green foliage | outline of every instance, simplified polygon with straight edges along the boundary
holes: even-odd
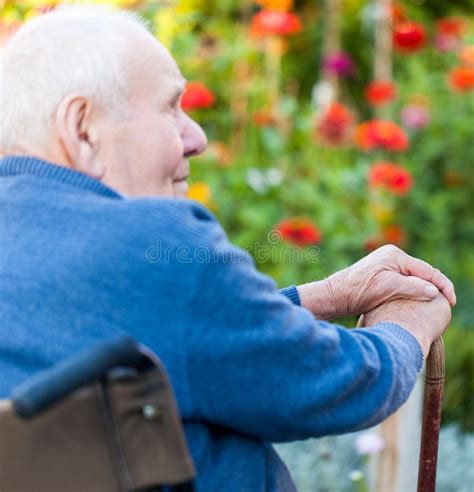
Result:
[[[403,246],[406,251],[435,265],[451,277],[457,288],[458,304],[453,313],[453,329],[446,335],[448,368],[445,416],[447,420],[460,420],[466,428],[474,429],[472,414],[474,339],[474,311],[472,307],[474,278],[474,101],[473,92],[455,93],[446,83],[447,72],[458,64],[455,52],[438,52],[430,39],[424,49],[414,54],[394,56],[393,70],[398,92],[397,100],[376,113],[364,99],[364,87],[373,79],[374,31],[373,2],[361,0],[344,0],[341,15],[341,49],[350,53],[357,69],[351,77],[339,80],[340,101],[350,107],[360,123],[377,115],[401,123],[401,110],[416,97],[424,100],[431,114],[431,121],[425,129],[410,132],[410,148],[402,154],[385,152],[365,153],[350,145],[329,149],[315,137],[315,121],[320,115],[312,100],[313,89],[320,79],[326,24],[323,1],[297,0],[294,9],[303,21],[303,31],[288,38],[255,39],[248,33],[252,18],[258,8],[255,2],[187,0],[164,2],[144,0],[136,3],[159,36],[170,48],[187,79],[204,82],[216,95],[215,107],[195,111],[193,115],[205,129],[211,144],[208,153],[192,162],[193,181],[206,183],[212,191],[211,206],[233,241],[253,253],[260,269],[274,277],[281,286],[320,278],[355,261],[368,252],[365,244],[385,226],[395,224],[402,227],[406,235]],[[323,235],[323,240],[299,261],[285,261],[283,244],[275,244],[269,234],[280,220],[301,215],[313,221]],[[407,16],[426,25],[429,36],[433,35],[435,20],[442,15],[464,15],[471,25],[463,42],[473,44],[473,0],[441,1],[428,2],[405,2]],[[374,162],[384,159],[407,167],[414,179],[414,188],[405,196],[400,197],[369,189],[367,182],[369,169]],[[1,21],[7,25],[30,15],[32,6],[41,5],[41,1],[20,2],[4,0]],[[255,124],[255,114],[263,110],[270,118],[266,124]],[[272,255],[256,256],[262,246],[270,247]],[[128,0],[107,0],[117,5],[134,4]],[[269,182],[269,172],[282,178]],[[255,174],[262,183],[256,186]]]
[[[457,64],[456,53],[439,53],[432,45],[413,55],[395,55],[394,75],[399,98],[383,112],[383,116],[400,123],[400,110],[416,96],[423,96],[431,113],[431,123],[422,130],[410,132],[410,150],[400,155],[390,153],[366,154],[353,147],[329,148],[320,145],[314,138],[315,108],[311,100],[312,88],[319,78],[324,28],[322,10],[310,2],[300,1],[297,6],[304,15],[305,31],[287,41],[287,49],[276,66],[267,45],[249,38],[247,28],[252,10],[213,11],[193,32],[181,33],[175,40],[177,58],[188,78],[202,80],[218,95],[218,106],[195,114],[210,136],[211,145],[216,140],[231,145],[232,161],[230,166],[221,166],[213,154],[197,159],[193,167],[193,180],[205,182],[211,187],[215,212],[224,225],[232,241],[254,253],[254,244],[269,244],[268,234],[282,218],[304,216],[312,219],[324,235],[316,261],[289,264],[272,258],[256,258],[261,270],[271,275],[282,285],[320,278],[366,255],[365,242],[380,229],[380,220],[374,213],[374,207],[388,210],[388,223],[400,224],[407,234],[404,250],[437,266],[452,278],[457,288],[458,304],[453,314],[455,327],[446,336],[448,373],[445,407],[445,421],[459,421],[468,429],[474,429],[472,399],[474,347],[473,342],[474,257],[473,186],[474,99],[472,93],[453,93],[446,81],[448,71]],[[374,116],[373,111],[363,98],[364,87],[372,78],[374,28],[363,17],[367,4],[360,2],[343,19],[342,44],[357,63],[357,72],[352,78],[341,81],[342,101],[352,107],[360,122]],[[396,162],[409,169],[414,178],[414,188],[406,197],[372,196],[367,184],[369,165],[382,158]],[[432,32],[436,15],[465,12],[465,3],[409,5],[410,16],[425,23]],[[277,168],[284,177],[281,185],[257,191],[248,185],[248,172],[255,168],[261,171]],[[252,122],[252,113],[262,108],[272,113],[281,122],[260,128]],[[211,36],[217,48],[216,56],[202,57],[198,48],[202,36]],[[276,86],[279,97],[271,99]],[[239,104],[246,109],[239,113]]]
[[[453,326],[445,333],[444,338],[446,349],[446,380],[443,411],[443,424],[450,422],[458,422],[464,430],[474,432],[474,330],[463,330]]]

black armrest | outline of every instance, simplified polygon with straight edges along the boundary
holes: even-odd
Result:
[[[154,362],[150,359],[149,352],[138,344],[131,338],[127,336],[122,337],[101,343],[59,363],[48,369],[39,373],[14,389],[11,396],[13,408],[17,415],[24,418],[31,418],[48,407],[82,386],[90,384],[105,376],[110,370],[119,367],[128,367],[143,370],[153,366]]]

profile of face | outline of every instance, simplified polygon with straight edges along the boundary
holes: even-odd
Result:
[[[188,190],[187,178],[190,172],[189,158],[202,153],[206,148],[207,140],[202,128],[181,109],[180,100],[185,87],[185,81],[175,61],[166,49],[152,36],[137,29],[130,33],[129,39],[130,53],[127,68],[129,83],[128,105],[119,117],[106,109],[100,111],[89,101],[71,98],[63,102],[57,118],[60,140],[64,140],[62,147],[70,148],[68,158],[70,166],[86,173],[128,196],[157,196],[185,198]],[[70,136],[76,127],[78,135]],[[81,102],[87,106],[81,108]]]

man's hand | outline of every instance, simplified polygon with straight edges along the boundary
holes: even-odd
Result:
[[[417,339],[421,346],[425,360],[429,352],[431,344],[445,331],[451,319],[451,311],[450,306],[445,296],[439,294],[435,299],[425,302],[400,299],[385,303],[369,312],[364,315],[364,326],[371,326],[381,322],[391,322],[399,325],[408,331]]]
[[[365,313],[384,303],[397,299],[408,299],[418,301],[428,301],[437,297],[440,291],[452,306],[456,303],[456,298],[453,284],[445,275],[424,261],[412,257],[393,245],[387,245],[378,249],[351,266],[332,275],[324,280],[297,286],[302,305],[312,311],[315,316],[322,319],[328,319]]]

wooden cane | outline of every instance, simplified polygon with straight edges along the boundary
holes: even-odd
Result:
[[[432,343],[426,362],[425,387],[424,391],[423,410],[422,429],[420,451],[417,492],[435,492],[439,438],[442,409],[442,402],[445,378],[445,356],[444,343],[441,336]],[[365,326],[363,314],[361,315],[356,326],[361,327]]]
[[[421,442],[417,492],[435,492],[439,437],[442,409],[442,402],[445,377],[445,358],[444,343],[441,336],[432,343],[426,363],[426,370],[424,396]]]

